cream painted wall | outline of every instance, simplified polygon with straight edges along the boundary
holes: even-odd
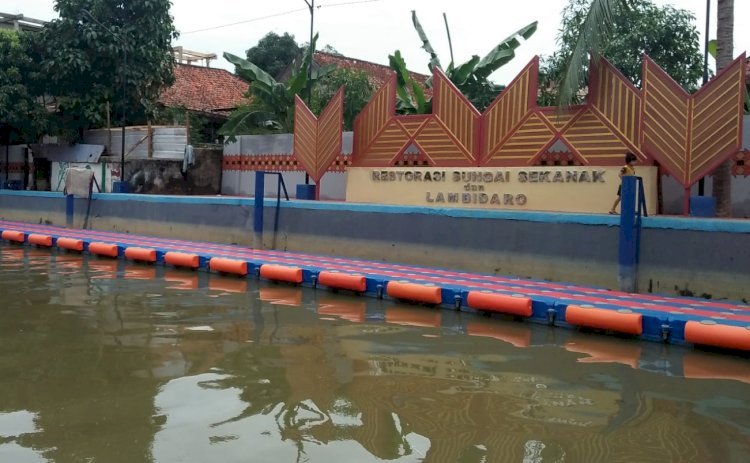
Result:
[[[537,166],[524,168],[371,168],[356,167],[348,169],[346,200],[351,202],[408,205],[435,207],[474,208],[603,213],[609,211],[616,197],[619,180],[619,167],[591,167]],[[636,173],[643,178],[648,211],[656,211],[657,197],[657,168],[650,166],[639,166]]]

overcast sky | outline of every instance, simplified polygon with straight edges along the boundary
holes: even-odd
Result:
[[[463,62],[475,54],[483,56],[496,44],[518,29],[535,20],[539,22],[538,30],[533,37],[519,48],[516,59],[494,74],[492,78],[500,83],[508,83],[535,54],[552,54],[556,47],[555,40],[560,24],[560,14],[568,0],[523,0],[519,2],[478,0],[315,0],[315,30],[320,33],[319,48],[328,43],[344,55],[387,65],[389,54],[400,48],[410,70],[426,73],[428,59],[412,26],[410,12],[414,9],[444,65],[451,61],[442,13],[448,16],[456,62]],[[248,0],[173,0],[172,14],[177,28],[182,34],[175,44],[190,50],[218,54],[219,60],[212,63],[213,67],[233,68],[220,57],[225,50],[244,57],[244,51],[270,31],[293,34],[299,43],[309,41],[310,15],[304,0],[280,0],[270,1]],[[1,12],[22,14],[38,19],[49,20],[56,17],[52,0],[3,0],[0,6]],[[750,17],[750,0],[737,0],[735,4],[735,56],[750,48],[750,30],[740,22]],[[706,0],[652,0],[659,5],[669,4],[692,11],[696,17],[702,40],[705,23]],[[712,0],[710,38],[715,38],[716,16],[716,1]],[[231,26],[217,27],[241,22]]]

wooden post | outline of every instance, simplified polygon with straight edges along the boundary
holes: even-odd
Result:
[[[190,129],[190,114],[188,110],[186,108],[186,135],[187,145],[191,144]]]
[[[147,157],[152,159],[153,155],[153,130],[150,119],[148,122],[147,133],[148,140],[147,151]]]
[[[107,129],[108,133],[107,146],[107,153],[111,155],[111,141],[112,137],[111,130],[111,118],[110,103],[108,100],[106,106]]]

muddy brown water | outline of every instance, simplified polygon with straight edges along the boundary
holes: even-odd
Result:
[[[410,462],[750,462],[750,359],[542,326],[314,290],[0,244],[0,463],[50,462],[364,462],[388,460]]]

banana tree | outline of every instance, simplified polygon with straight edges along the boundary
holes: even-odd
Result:
[[[515,51],[522,43],[533,35],[537,28],[537,21],[533,22],[515,32],[495,46],[484,58],[474,55],[467,62],[460,64],[455,64],[452,59],[447,68],[443,68],[438,57],[418,19],[415,11],[412,11],[412,21],[416,31],[422,43],[422,47],[430,56],[428,67],[431,73],[435,67],[442,69],[446,75],[479,110],[486,108],[505,86],[495,84],[488,79],[490,75],[515,57]],[[422,97],[415,89],[417,86],[421,90],[419,83],[413,81],[410,77],[399,51],[395,51],[394,55],[389,56],[390,67],[397,73],[398,83],[399,107],[403,113],[420,113],[429,111],[430,106],[428,101],[421,101]],[[431,87],[431,78],[424,83],[426,87]]]
[[[278,82],[268,73],[253,63],[241,57],[226,52],[222,55],[236,67],[236,71],[239,76],[251,82],[247,95],[251,101],[248,105],[242,106],[233,111],[226,123],[220,128],[219,133],[227,137],[227,141],[234,141],[237,135],[256,133],[281,132],[289,132],[293,131],[294,111],[294,97],[298,94],[304,94],[321,78],[331,73],[336,68],[334,64],[314,69],[308,76],[308,71],[311,64],[311,53],[306,52],[302,62],[286,82]],[[314,49],[318,37],[316,33],[310,45]]]

